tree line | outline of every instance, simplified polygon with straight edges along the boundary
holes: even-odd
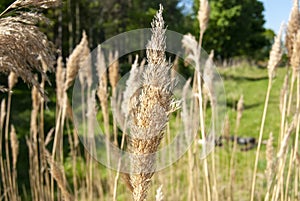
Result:
[[[155,14],[161,1],[157,0],[150,1],[132,0],[64,0],[58,9],[46,11],[45,15],[48,17],[49,21],[42,25],[44,31],[60,51],[61,56],[67,57],[75,46],[80,41],[82,30],[86,31],[89,37],[91,48],[95,48],[99,44],[111,37],[126,31],[142,28],[149,28],[152,16]],[[203,44],[204,49],[208,51],[214,49],[216,57],[223,59],[227,59],[241,56],[256,60],[264,59],[268,54],[274,35],[273,30],[266,30],[264,27],[265,20],[263,14],[264,8],[262,2],[255,0],[210,0],[210,24],[204,37]],[[194,0],[192,9],[184,12],[184,6],[187,0],[169,0],[162,2],[165,9],[164,17],[169,29],[184,34],[189,32],[194,35],[199,35],[198,23],[196,19],[199,5],[199,0]],[[0,0],[0,9],[2,10],[8,6],[14,0]]]

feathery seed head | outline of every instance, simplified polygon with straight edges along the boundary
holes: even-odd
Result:
[[[130,182],[133,189],[133,200],[138,201],[144,201],[146,198],[151,179],[154,173],[155,167],[155,154],[151,154],[156,152],[163,136],[165,127],[168,120],[168,111],[170,111],[171,103],[172,100],[170,70],[171,66],[167,64],[165,56],[165,49],[166,49],[164,21],[162,15],[163,8],[160,4],[160,9],[156,14],[152,23],[152,36],[146,47],[148,66],[146,66],[142,73],[142,82],[140,86],[138,85],[136,90],[133,91],[128,104],[129,105],[128,126],[130,133],[128,140],[128,148],[129,152],[133,153],[130,159],[131,163],[131,167],[134,173],[130,174]],[[134,70],[132,70],[132,76],[134,76]]]
[[[21,77],[25,82],[36,86],[42,92],[43,92],[39,84],[34,78],[32,71],[36,70],[45,76],[44,71],[40,61],[38,57],[42,58],[45,63],[49,68],[49,70],[53,70],[54,58],[54,47],[52,43],[48,41],[46,35],[39,31],[39,30],[35,25],[40,21],[45,19],[41,15],[34,13],[27,13],[21,12],[19,15],[0,18],[0,65],[0,72],[5,73],[9,73],[12,71],[19,77]]]
[[[151,39],[148,43],[146,47],[147,49],[146,51],[148,63],[150,65],[163,64],[165,61],[165,48],[166,50],[165,33],[166,31],[162,14],[163,10],[163,7],[160,3],[160,8],[158,12],[156,14],[151,24],[152,28],[152,34]]]
[[[287,128],[286,130],[282,141],[278,152],[277,154],[277,158],[281,158],[285,152],[288,144],[288,142],[293,131],[295,129],[296,121],[297,118],[296,117],[297,113],[293,118],[293,120],[290,124],[290,125],[285,128]]]
[[[64,169],[52,159],[49,153],[45,156],[47,160],[47,161],[50,166],[50,172],[53,177],[57,183],[58,186],[61,191],[63,196],[66,201],[70,201],[75,199],[74,198],[73,195],[70,194],[66,186],[65,182],[65,178]]]
[[[269,138],[267,142],[266,148],[266,152],[267,164],[266,171],[265,171],[267,179],[267,180],[269,186],[272,178],[273,177],[271,177],[273,169],[273,158],[274,154],[273,141],[273,136],[272,131],[269,136]]]
[[[182,44],[186,51],[187,57],[185,58],[185,62],[190,63],[192,63],[193,62],[197,71],[201,73],[200,68],[200,52],[198,47],[198,43],[193,35],[189,34],[185,35],[184,35],[182,40]]]
[[[125,117],[129,114],[130,106],[129,108],[129,103],[131,98],[138,89],[138,81],[139,69],[137,68],[138,66],[138,56],[137,54],[134,62],[131,68],[129,77],[127,81],[126,82],[126,88],[123,94],[122,111],[125,116]]]
[[[107,92],[107,85],[108,85],[106,68],[105,59],[103,53],[101,49],[101,46],[98,46],[97,49],[97,63],[96,63],[98,78],[99,84],[97,92],[97,95],[101,103],[102,110],[104,108],[106,108],[107,102],[108,93]]]
[[[63,100],[62,99],[64,91],[63,87],[65,82],[65,68],[63,68],[62,56],[61,58],[60,56],[57,60],[56,77],[56,85],[57,101],[60,106],[62,106],[63,102],[62,102]]]
[[[77,75],[78,71],[80,67],[80,62],[85,61],[89,58],[86,57],[90,54],[87,54],[88,46],[88,42],[86,32],[85,34],[85,30],[82,35],[82,37],[81,41],[75,48],[67,61],[66,68],[66,75],[65,90],[67,90],[71,85]]]
[[[9,6],[9,9],[14,9],[29,8],[42,9],[46,9],[59,6],[61,3],[61,1],[59,0],[16,0],[14,3]]]
[[[210,8],[208,0],[200,0],[200,5],[197,18],[199,22],[200,28],[200,32],[203,34],[207,28],[208,23],[209,19],[210,12]]]
[[[280,61],[282,56],[281,38],[283,26],[282,24],[279,32],[277,36],[275,36],[274,41],[274,43],[270,52],[270,54],[267,69],[268,67],[268,74],[270,79],[272,79],[275,73],[276,68]]]
[[[286,37],[285,42],[288,54],[290,60],[293,54],[294,45],[296,38],[297,32],[300,27],[300,22],[299,5],[298,0],[294,0],[294,3],[291,11],[289,20],[286,33]]]
[[[214,107],[216,103],[215,91],[214,86],[214,68],[213,63],[214,51],[212,50],[208,58],[205,63],[203,74],[204,84],[206,87],[203,89],[207,89],[208,94],[211,100],[211,103]]]
[[[0,118],[0,126],[2,129],[3,126],[6,114],[6,107],[5,100],[4,98],[1,102]]]
[[[163,201],[164,196],[163,195],[162,188],[162,184],[157,190],[156,192],[155,201]]]
[[[242,113],[244,109],[244,102],[243,95],[241,95],[237,105],[238,117],[240,116],[241,118],[242,114]]]
[[[13,166],[14,170],[16,168],[18,153],[19,155],[19,144],[16,133],[15,129],[13,125],[11,125],[11,130],[10,134],[11,138],[11,146],[12,152]]]
[[[109,70],[109,80],[111,85],[113,89],[114,90],[117,86],[117,84],[119,80],[119,64],[118,60],[119,54],[117,50],[114,54],[114,56],[112,52],[109,53],[109,65],[110,63]]]
[[[17,77],[17,75],[12,71],[9,75],[8,80],[8,84],[10,92],[11,91],[13,87],[14,87],[18,80]]]
[[[296,35],[294,43],[293,50],[291,57],[291,62],[290,62],[292,66],[293,70],[294,71],[296,72],[300,70],[300,30],[298,30]],[[295,73],[294,74],[295,76]]]
[[[32,98],[32,106],[34,110],[38,110],[40,102],[40,98],[37,87],[34,86],[32,89],[32,94],[31,92]],[[35,76],[36,81],[37,80],[37,76]]]

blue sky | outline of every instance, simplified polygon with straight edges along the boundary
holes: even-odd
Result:
[[[276,34],[278,32],[281,24],[283,22],[287,23],[289,18],[289,14],[291,10],[293,4],[293,0],[258,0],[262,2],[263,2],[265,9],[264,14],[266,22],[265,24],[265,28],[269,28],[273,30]],[[190,10],[193,3],[193,0],[181,0],[181,3],[185,5],[186,9],[186,11]]]
[[[265,10],[264,14],[266,22],[265,24],[265,28],[269,28],[273,30],[277,33],[279,29],[282,22],[283,22],[287,23],[289,18],[289,14],[291,10],[293,4],[293,0],[259,0],[264,3]]]

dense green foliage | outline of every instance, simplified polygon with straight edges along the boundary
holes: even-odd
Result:
[[[264,8],[262,2],[255,0],[244,0],[240,1],[234,0],[210,0],[210,4],[211,10],[209,26],[204,37],[204,48],[208,50],[213,49],[215,50],[216,55],[220,56],[222,59],[226,59],[239,56],[246,56],[255,59],[261,59],[264,57],[268,56],[269,49],[274,35],[270,36],[270,32],[273,33],[271,30],[267,30],[263,27],[265,22],[263,14]],[[195,15],[197,13],[199,5],[198,1],[195,1],[194,8]],[[198,30],[198,22],[195,20],[195,29]]]
[[[67,57],[75,46],[80,41],[82,29],[87,31],[91,48],[111,37],[126,31],[142,28],[149,28],[151,20],[161,2],[157,0],[151,1],[129,0],[131,1],[119,0],[104,1],[88,0],[64,0],[61,9],[47,11],[46,15],[51,22],[43,26],[45,31],[51,39],[62,52],[63,57]],[[210,0],[211,12],[209,26],[204,38],[204,47],[208,52],[213,48],[217,56],[223,59],[228,59],[234,57],[244,56],[261,60],[268,56],[269,49],[273,39],[274,32],[270,30],[266,30],[263,26],[265,22],[263,14],[264,8],[262,3],[257,0],[245,0],[241,1],[233,0]],[[185,0],[171,0],[162,2],[164,9],[164,17],[169,30],[173,30],[185,34],[189,32],[197,36],[199,31],[197,17],[199,1],[194,0],[194,8],[188,14],[183,12],[183,7],[180,7],[178,3],[185,4]],[[0,9],[3,10],[14,0],[0,0]]]

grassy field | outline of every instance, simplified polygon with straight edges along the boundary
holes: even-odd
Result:
[[[279,67],[283,52],[280,34],[274,38],[267,69],[242,64],[237,67],[217,68],[223,81],[227,100],[227,120],[215,139],[209,137],[210,116],[218,118],[217,92],[213,61],[213,50],[202,65],[201,48],[203,36],[208,24],[210,7],[207,0],[202,0],[199,11],[200,37],[199,41],[190,34],[184,35],[181,43],[186,52],[185,64],[194,64],[194,68],[185,67],[178,62],[174,67],[179,72],[189,72],[191,80],[182,82],[178,91],[174,86],[182,80],[171,72],[172,64],[168,63],[165,34],[166,30],[162,4],[154,17],[152,24],[152,34],[145,48],[146,58],[136,57],[134,63],[126,64],[127,59],[119,58],[118,50],[104,51],[100,45],[91,57],[88,35],[83,31],[81,40],[64,64],[62,57],[57,58],[54,73],[48,72],[52,54],[49,46],[41,46],[28,56],[29,47],[39,44],[38,38],[42,33],[35,31],[35,26],[24,27],[25,32],[19,36],[19,31],[5,34],[4,41],[11,42],[13,38],[26,37],[32,44],[27,46],[23,52],[21,48],[16,48],[19,61],[16,67],[16,58],[10,54],[4,57],[11,73],[6,77],[8,88],[2,87],[0,114],[0,200],[11,201],[27,200],[42,201],[64,200],[69,201],[78,200],[87,201],[104,200],[123,201],[127,200],[140,201],[150,200],[161,201],[237,201],[298,201],[300,196],[300,161],[299,148],[300,118],[299,114],[300,100],[300,34],[290,33],[288,28],[287,34],[297,35],[297,40],[290,40],[294,45],[294,49],[288,49],[291,68]],[[122,80],[122,65],[131,66],[130,74],[127,80]],[[30,90],[23,84],[17,84],[18,76],[31,85]],[[289,77],[284,93],[281,93],[285,75]],[[48,85],[46,73],[51,76],[52,86]],[[184,155],[179,155],[178,150],[182,147],[186,148]],[[9,22],[14,30],[19,27],[13,22]],[[160,150],[167,150],[164,155],[156,155]],[[37,61],[36,55],[40,55],[44,51],[44,57],[39,57],[41,61]],[[190,139],[194,140],[188,147],[184,147]],[[206,140],[210,141],[212,146],[206,148]],[[246,146],[242,144],[245,139],[250,139]],[[181,141],[173,143],[179,134]],[[294,9],[299,15],[298,3]],[[287,90],[294,84],[294,90]],[[40,75],[33,75],[36,70]],[[200,68],[204,66],[203,75]],[[171,149],[164,149],[170,145]],[[284,97],[285,102],[280,101]]]
[[[238,134],[242,136],[247,136],[258,137],[261,121],[262,113],[264,106],[265,99],[268,83],[268,73],[266,68],[260,68],[253,66],[239,66],[224,69],[220,68],[218,70],[223,80],[226,93],[228,109],[228,114],[230,118],[230,124],[231,128],[235,128],[236,114],[236,106],[241,94],[244,98],[244,106],[243,117],[242,117]],[[276,77],[273,82],[269,105],[265,127],[265,138],[268,138],[268,133],[273,132],[276,138],[280,125],[280,110],[279,106],[280,102],[280,92],[282,88],[287,69],[283,67],[277,69]]]

